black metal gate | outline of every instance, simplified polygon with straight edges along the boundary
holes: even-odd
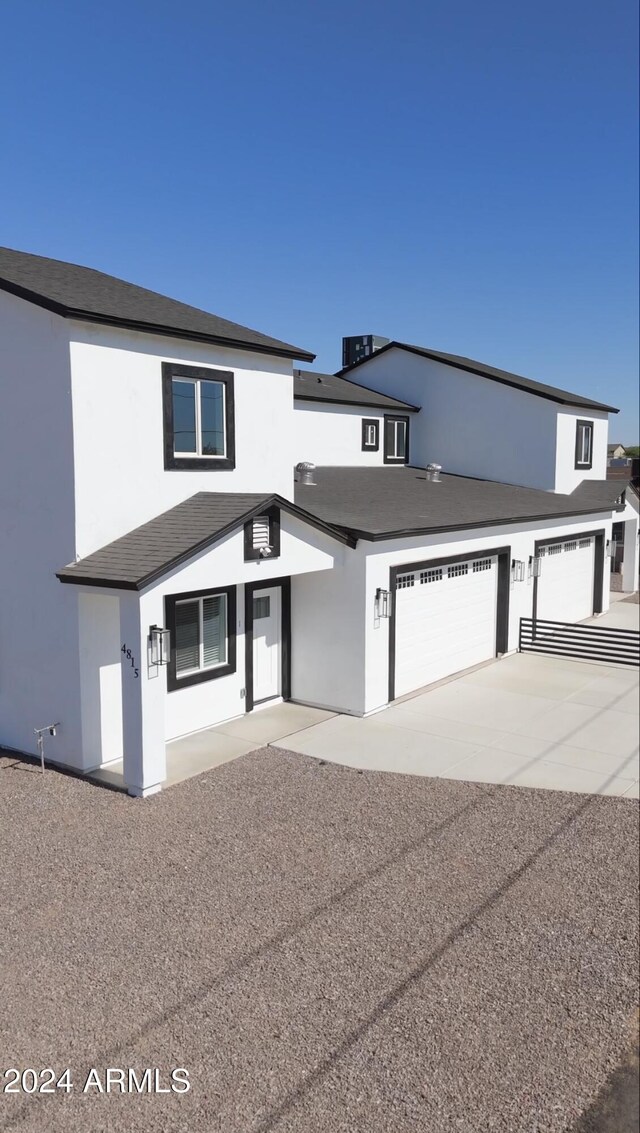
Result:
[[[570,657],[579,660],[599,661],[605,664],[640,665],[640,631],[613,628],[588,624],[576,624],[538,619],[520,618],[519,652],[531,652]]]

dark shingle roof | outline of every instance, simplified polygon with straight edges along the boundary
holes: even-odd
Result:
[[[404,350],[432,360],[442,362],[458,368],[561,404],[587,409],[618,413],[617,408],[591,400],[582,396],[505,371],[468,358],[405,343],[394,340],[368,356],[340,370],[338,374],[343,375],[367,363],[372,358],[394,348]]]
[[[411,405],[400,400],[372,390],[337,375],[319,373],[312,371],[294,369],[294,396],[296,400],[316,401],[383,409],[419,412],[419,408]]]
[[[315,470],[316,487],[297,485],[295,502],[326,522],[368,539],[433,532],[453,531],[492,525],[579,515],[611,510],[620,488],[604,482],[589,482],[589,489],[583,484],[570,496],[524,487],[445,474],[439,483],[427,482],[425,470],[404,466],[399,468],[323,467]]]
[[[299,507],[274,494],[222,493],[200,492],[111,543],[80,560],[69,564],[56,573],[61,582],[125,589],[142,589],[238,527],[252,516],[274,504],[324,531],[343,542],[352,542],[348,537],[332,528],[316,516],[303,512]]]
[[[133,328],[151,333],[239,347],[256,352],[311,361],[316,355],[299,348],[165,296],[93,269],[5,248],[0,248],[0,288],[53,311],[64,317]]]

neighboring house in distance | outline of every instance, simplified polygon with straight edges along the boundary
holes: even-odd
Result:
[[[283,698],[361,716],[405,693],[516,648],[520,616],[578,621],[607,608],[612,522],[625,523],[625,588],[636,586],[638,517],[625,501],[625,485],[606,481],[608,405],[465,360],[381,340],[359,351],[360,362],[335,376],[294,369],[294,362],[312,363],[313,353],[91,269],[0,249],[0,321],[3,412],[0,416],[0,505],[4,530],[0,600],[0,745],[33,753],[35,726],[60,724],[47,749],[51,760],[87,772],[122,759],[129,793],[143,796],[159,790],[166,776],[166,743]],[[311,476],[293,476],[300,461],[317,465]]]
[[[626,454],[624,446],[617,444],[609,444],[607,447],[607,457],[608,463],[613,460],[619,460],[625,458]]]

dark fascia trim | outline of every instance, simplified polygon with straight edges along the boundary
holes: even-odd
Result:
[[[172,692],[211,680],[231,675],[236,672],[236,585],[231,586],[208,588],[195,591],[166,595],[164,599],[165,623],[170,632],[171,647],[169,664],[167,670],[167,691]],[[204,670],[182,678],[176,677],[175,622],[176,603],[207,596],[216,596],[225,593],[227,600],[227,663],[216,668]]]
[[[171,362],[161,362],[162,382],[164,470],[169,471],[196,471],[217,472],[235,469],[235,411],[234,372],[219,368],[189,365]],[[173,440],[173,407],[172,384],[173,380],[182,378],[214,381],[224,386],[226,457],[183,457],[175,454]]]
[[[498,557],[498,582],[495,642],[496,654],[508,652],[511,545],[495,548],[481,549],[405,564],[399,564],[390,568],[389,577],[389,587],[391,598],[391,609],[389,631],[388,690],[389,704],[395,699],[396,617],[396,580],[398,574],[490,557]]]
[[[26,301],[57,314],[63,318],[103,325],[128,329],[159,336],[224,346],[267,355],[311,362],[315,360],[315,354],[293,348],[289,351],[266,345],[260,345],[234,339],[134,320],[98,314],[66,306],[6,280],[0,279],[0,289],[12,294]]]
[[[78,576],[63,572],[56,572],[56,576],[61,583],[103,588],[118,590],[137,591],[142,588],[136,583],[124,580],[108,580],[103,577],[85,576]]]
[[[324,522],[305,510],[275,494],[267,497],[253,508],[178,556],[136,582],[116,580],[106,580],[99,577],[83,576],[62,571],[56,573],[56,577],[63,583],[111,588],[117,589],[141,591],[202,551],[213,545],[254,517],[274,505],[305,522],[310,526],[321,531],[342,544],[354,549],[358,540],[349,532]]]
[[[618,408],[594,402],[589,403],[581,399],[577,400],[569,400],[547,392],[523,387],[518,381],[495,375],[489,374],[475,367],[443,358],[429,350],[415,347],[394,340],[365,357],[336,372],[336,376],[341,376],[364,364],[372,358],[384,353],[393,348],[400,349],[420,357],[426,357],[432,360],[473,374],[535,396],[541,397],[559,404],[616,414],[620,412]]]
[[[282,700],[289,700],[291,695],[291,576],[283,576],[278,578],[244,583],[245,666],[245,712],[251,712],[254,706],[253,691],[253,595],[255,591],[277,586],[281,587],[281,670]]]
[[[248,521],[244,525],[244,561],[271,561],[280,556],[280,509],[274,505],[257,514],[267,516],[269,523],[269,541],[272,551],[270,555],[263,559],[259,552],[253,547],[253,519]]]
[[[593,615],[601,613],[603,608],[604,545],[605,528],[601,528],[583,532],[571,533],[553,537],[534,540],[534,553],[537,557],[539,547],[588,538],[595,538],[593,598]],[[533,584],[532,607],[532,618],[535,623],[537,615],[538,583],[538,577],[534,575]]]
[[[359,400],[351,400],[327,397],[315,397],[307,394],[303,395],[294,393],[294,401],[308,401],[323,404],[332,404],[350,406],[354,406],[363,409],[380,409],[388,412],[392,412],[394,408],[387,403],[377,402],[366,402]],[[420,413],[420,408],[403,403],[395,407],[398,411]]]
[[[594,427],[594,421],[585,419],[576,419],[576,429],[574,458],[574,466],[575,470],[588,470],[592,469],[593,461]],[[583,463],[578,460],[579,455],[580,427],[585,426],[589,428],[590,434],[589,454],[590,456],[588,463]]]
[[[361,427],[361,451],[366,452],[375,452],[379,451],[380,439],[380,420],[377,418],[362,418]],[[375,426],[375,442],[372,444],[366,444],[366,437],[367,431],[371,426]]]
[[[410,419],[407,414],[393,413],[385,413],[383,423],[383,463],[398,466],[407,466],[410,462]],[[406,453],[403,459],[388,457],[386,449],[386,425],[388,420],[395,421],[404,421],[406,424]]]
[[[408,528],[385,532],[378,532],[374,533],[349,527],[345,529],[358,539],[374,542],[398,538],[403,538],[468,530],[473,530],[487,527],[546,521],[592,515],[610,511],[621,510],[614,507],[603,506],[601,507],[592,507],[587,510],[574,510],[567,512],[529,516],[518,516],[506,518],[477,521],[472,524],[468,523],[417,529],[413,528]]]

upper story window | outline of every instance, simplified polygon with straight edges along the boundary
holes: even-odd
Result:
[[[408,463],[409,455],[409,416],[393,416],[389,415],[384,417],[384,463]]]
[[[258,561],[266,558],[271,559],[280,556],[280,509],[274,506],[268,509],[262,514],[255,516],[244,524],[244,561]]]
[[[164,457],[165,469],[176,470],[210,470],[231,469],[235,467],[234,402],[233,374],[228,371],[163,362]]]
[[[593,421],[582,420],[578,420],[576,424],[575,469],[591,469],[592,465],[593,449]]]
[[[376,419],[362,419],[362,443],[361,445],[362,451],[378,451],[379,447],[379,421]]]

